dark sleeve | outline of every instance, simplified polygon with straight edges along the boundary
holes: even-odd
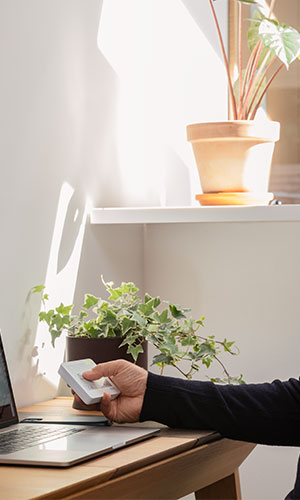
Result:
[[[219,385],[208,382],[185,380],[157,375],[149,373],[146,392],[140,417],[140,421],[151,420],[159,422],[175,428],[202,429],[217,430],[223,437],[262,444],[277,445],[300,446],[300,380],[293,379],[283,382],[276,380],[271,383],[236,385]]]

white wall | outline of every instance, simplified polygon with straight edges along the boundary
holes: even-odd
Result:
[[[286,380],[291,377],[299,378],[299,361],[300,341],[298,321],[299,311],[298,288],[300,273],[298,262],[300,247],[300,223],[223,223],[148,225],[145,236],[145,285],[148,292],[192,309],[193,318],[206,316],[204,332],[208,335],[213,333],[218,338],[235,339],[240,349],[240,355],[235,358],[223,359],[233,375],[243,373],[247,382],[271,381],[276,378]],[[270,499],[282,499],[292,487],[295,478],[298,450],[258,446],[241,468],[241,479],[243,498],[251,500]],[[204,378],[210,373],[204,368],[199,378]],[[211,374],[221,375],[216,368],[211,368]],[[174,369],[169,369],[166,373],[178,376]]]
[[[143,289],[192,307],[195,314],[206,314],[208,331],[236,339],[242,350],[231,367],[251,381],[297,375],[297,285],[299,281],[297,254],[299,243],[297,223],[265,224],[162,225],[149,227],[144,241],[143,226],[90,227],[86,215],[89,203],[99,206],[177,205],[192,204],[199,187],[190,145],[185,140],[186,123],[226,118],[227,112],[227,92],[218,44],[207,2],[192,0],[0,0],[0,58],[1,62],[0,101],[1,210],[0,287],[2,300],[0,323],[18,405],[49,398],[57,393],[56,369],[63,355],[63,341],[54,351],[50,346],[48,333],[38,327],[39,299],[27,296],[31,286],[45,282],[53,300],[77,303],[86,290],[97,293],[100,274],[115,281],[133,280]],[[294,451],[273,450],[261,448],[253,453],[242,469],[243,498],[281,498],[290,486],[295,468]],[[226,2],[215,2],[226,27]],[[268,477],[258,484],[256,478],[265,470]]]
[[[226,83],[220,84],[220,77],[224,72],[220,59],[213,48],[217,43],[208,6],[194,1],[160,0],[52,0],[0,0],[1,61],[0,104],[2,189],[1,194],[1,289],[2,303],[0,322],[17,398],[18,405],[55,395],[58,382],[56,368],[63,355],[63,342],[59,342],[55,352],[49,345],[49,334],[38,324],[39,298],[27,296],[33,285],[45,283],[53,304],[60,300],[71,304],[77,286],[77,298],[85,291],[86,280],[77,279],[79,264],[90,275],[123,278],[135,263],[136,237],[127,235],[125,244],[130,248],[125,265],[112,273],[109,254],[85,262],[81,251],[87,240],[84,235],[88,205],[103,206],[170,204],[191,204],[199,185],[190,146],[185,137],[186,123],[199,119],[226,117]],[[97,252],[103,243],[100,233],[95,234],[88,252]],[[214,78],[212,83],[205,77],[208,60]],[[135,279],[143,287],[143,276],[137,265]],[[118,248],[120,231],[109,244]],[[226,26],[226,4],[222,20]]]
[[[11,1],[2,0],[0,4],[1,62],[0,96],[1,156],[1,292],[2,302],[0,321],[15,389],[18,405],[44,398],[55,394],[57,381],[52,373],[45,377],[45,358],[54,358],[58,354],[41,347],[44,339],[36,337],[39,303],[37,298],[26,300],[28,292],[33,285],[47,282],[53,295],[62,295],[66,301],[72,302],[83,234],[87,196],[103,205],[118,203],[118,192],[109,175],[119,184],[119,169],[115,151],[115,114],[118,83],[116,76],[96,45],[98,26],[102,3],[98,1],[48,0]],[[62,348],[57,357],[62,356]]]

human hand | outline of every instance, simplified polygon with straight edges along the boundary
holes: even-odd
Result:
[[[89,371],[85,371],[82,375],[88,380],[96,380],[102,377],[109,377],[120,391],[120,395],[112,401],[108,393],[104,393],[100,406],[101,410],[107,418],[118,423],[133,422],[138,422],[142,407],[147,381],[147,371],[130,362],[123,360],[117,360],[99,364]]]

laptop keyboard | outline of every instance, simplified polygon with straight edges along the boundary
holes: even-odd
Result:
[[[63,426],[56,427],[44,425],[40,427],[40,425],[33,428],[33,426],[21,426],[17,428],[6,432],[0,433],[0,454],[7,454],[22,450],[30,447],[38,445],[64,437],[83,430],[83,429],[72,428]]]

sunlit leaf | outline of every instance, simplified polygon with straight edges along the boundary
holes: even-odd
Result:
[[[85,309],[89,309],[92,307],[93,307],[98,304],[99,300],[100,299],[90,294],[86,294],[85,297],[85,301],[82,307]]]
[[[287,69],[292,62],[300,56],[300,35],[297,30],[287,25],[281,24],[274,20],[265,19],[260,23],[259,30],[259,36],[265,46],[273,52],[285,65]]]
[[[56,308],[56,312],[62,315],[69,315],[73,307],[73,305],[64,306],[64,304],[62,303]]]

